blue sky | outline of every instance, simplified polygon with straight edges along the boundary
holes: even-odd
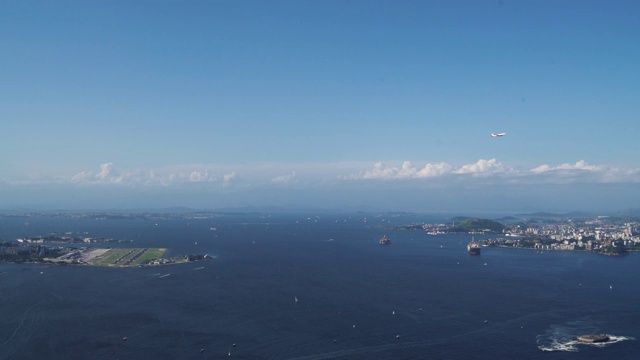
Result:
[[[0,91],[0,207],[89,208],[131,208],[185,206],[202,208],[268,206],[376,209],[420,211],[526,211],[613,210],[635,206],[640,195],[640,144],[637,140],[640,110],[640,3],[633,1],[123,1],[3,2],[0,6],[1,74]],[[490,138],[490,132],[508,132],[504,138]]]

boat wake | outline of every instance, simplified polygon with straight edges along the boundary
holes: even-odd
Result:
[[[539,349],[543,351],[554,351],[579,352],[579,346],[601,347],[605,347],[615,343],[627,340],[635,340],[631,337],[610,335],[611,334],[606,334],[609,338],[607,342],[591,343],[581,342],[577,340],[571,340],[566,342],[562,342],[555,339],[551,339],[551,343],[544,345],[538,345]]]
[[[604,334],[596,328],[591,324],[585,321],[577,321],[564,325],[552,325],[545,334],[539,335],[537,338],[538,348],[543,351],[550,352],[560,351],[569,352],[578,352],[581,347],[598,347],[603,348],[616,343],[628,340],[634,340],[633,337],[605,334],[609,338],[607,341],[591,343],[578,341],[577,337],[584,334]]]
[[[547,352],[558,351],[575,352],[579,351],[577,347],[578,341],[571,341],[563,343],[556,340],[552,340],[550,344],[544,345],[539,345],[538,348],[543,351],[549,351]]]

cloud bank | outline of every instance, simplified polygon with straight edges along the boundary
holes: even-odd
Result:
[[[592,165],[583,160],[578,161],[574,164],[566,163],[554,166],[547,164],[543,164],[530,169],[521,169],[513,167],[507,167],[495,159],[481,159],[474,163],[466,164],[457,167],[446,163],[428,163],[423,167],[415,167],[408,161],[403,162],[400,167],[386,166],[379,162],[374,164],[372,169],[366,170],[347,176],[346,179],[359,180],[392,180],[415,179],[430,179],[434,181],[441,179],[450,179],[454,178],[461,179],[469,178],[473,179],[484,178],[502,180],[510,184],[518,184],[550,183],[565,184],[569,182],[580,183],[640,183],[640,169],[630,168],[622,168],[604,165]]]
[[[494,184],[501,182],[512,185],[517,184],[625,183],[640,183],[640,169],[632,168],[622,168],[605,165],[592,165],[583,160],[572,163],[563,163],[558,165],[542,164],[528,169],[510,167],[495,159],[480,159],[475,162],[456,166],[445,162],[438,162],[415,166],[409,161],[404,161],[396,165],[386,165],[381,162],[369,163],[360,162],[348,163],[271,163],[232,165],[206,165],[200,164],[178,165],[149,169],[119,169],[111,162],[101,164],[94,170],[85,170],[66,176],[30,178],[26,179],[1,179],[5,184],[14,185],[41,183],[64,183],[76,185],[105,185],[139,187],[175,187],[199,184],[206,186],[220,186],[225,188],[240,187],[296,186],[300,187],[328,185],[337,186],[342,183],[373,182],[379,181],[403,183],[407,181],[446,185],[450,181],[476,183],[480,184],[484,181],[490,181]]]
[[[71,176],[68,181],[75,184],[115,184],[129,186],[150,186],[154,185],[169,186],[184,183],[217,183],[226,184],[232,181],[236,176],[235,171],[223,172],[215,172],[205,167],[196,165],[188,166],[179,166],[172,168],[146,169],[137,169],[120,171],[115,169],[113,163],[101,163],[99,171],[84,171]]]
[[[0,178],[0,193],[6,206],[32,204],[36,207],[67,208],[126,208],[180,206],[211,208],[246,206],[321,207],[347,209],[392,209],[406,211],[502,211],[506,209],[522,211],[570,210],[596,208],[608,209],[635,206],[640,190],[640,169],[601,165],[594,165],[582,160],[572,163],[542,164],[526,168],[510,166],[495,159],[480,159],[474,162],[462,164],[441,162],[423,163],[416,165],[409,161],[389,162],[290,163],[226,164],[185,164],[153,168],[119,168],[116,163],[108,162],[66,174],[57,169],[52,173],[40,168],[24,179]]]
[[[427,164],[422,168],[419,169],[415,167],[408,161],[404,161],[400,167],[385,167],[381,162],[375,163],[374,168],[360,173],[360,174],[346,176],[347,179],[400,179],[423,178],[430,178],[444,175],[451,172],[452,166],[445,163]]]

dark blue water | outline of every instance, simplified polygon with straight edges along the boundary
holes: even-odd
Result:
[[[215,359],[230,358],[251,359],[564,359],[636,359],[640,332],[640,287],[636,284],[640,268],[638,254],[617,258],[574,252],[544,252],[483,247],[482,256],[472,258],[464,250],[469,237],[458,235],[430,236],[420,231],[386,231],[394,243],[388,247],[376,244],[384,232],[379,224],[405,224],[422,220],[411,217],[378,217],[358,215],[263,215],[227,215],[219,219],[155,221],[40,218],[0,219],[0,238],[6,240],[58,231],[88,231],[90,236],[134,239],[133,247],[169,247],[172,255],[207,252],[218,257],[213,261],[156,268],[115,269],[88,267],[0,264],[0,359]],[[573,337],[583,333],[607,333],[622,341],[602,347],[572,344]]]

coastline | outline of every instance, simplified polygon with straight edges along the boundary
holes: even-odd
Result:
[[[640,250],[627,250],[627,253],[620,254],[604,253],[591,250],[581,249],[556,249],[558,248],[543,249],[543,250],[530,247],[518,247],[502,245],[487,245],[486,247],[493,247],[509,249],[513,249],[532,250],[543,252],[547,251],[562,252],[575,252],[592,253],[598,255],[618,257],[626,256],[636,252],[640,252]]]

